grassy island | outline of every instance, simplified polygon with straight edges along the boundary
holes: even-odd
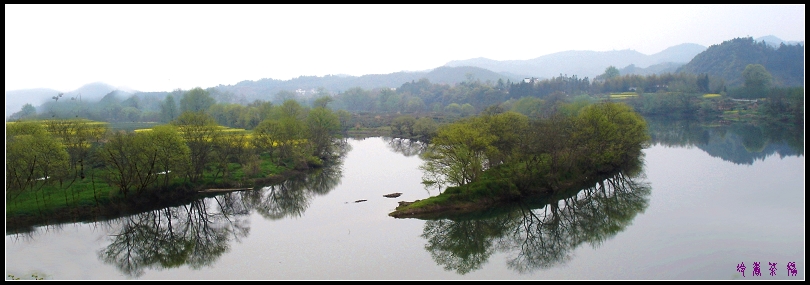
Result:
[[[426,152],[422,155],[425,162],[421,167],[425,172],[425,183],[438,183],[442,185],[452,185],[436,196],[412,202],[402,202],[390,216],[399,218],[412,217],[427,217],[443,213],[461,213],[479,210],[499,204],[540,195],[552,195],[572,188],[597,182],[597,178],[617,171],[628,165],[638,161],[649,139],[646,123],[643,118],[630,107],[622,103],[604,102],[579,107],[570,106],[550,117],[531,119],[524,115],[513,112],[491,112],[443,126],[438,131]]]

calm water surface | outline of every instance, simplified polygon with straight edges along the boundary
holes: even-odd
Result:
[[[185,206],[160,210],[104,222],[39,227],[31,233],[6,234],[6,273],[25,278],[33,274],[55,280],[127,279],[132,280],[227,280],[305,280],[545,279],[804,279],[804,154],[785,154],[763,148],[746,160],[722,155],[706,146],[736,140],[733,133],[720,136],[704,133],[706,145],[656,142],[645,151],[645,165],[641,174],[618,176],[550,204],[538,203],[471,216],[437,220],[397,219],[387,216],[402,201],[411,201],[439,194],[437,189],[426,189],[421,183],[419,145],[387,138],[348,139],[347,154],[338,167],[259,191],[237,192],[205,199]],[[796,262],[797,276],[788,276],[787,262]],[[753,276],[754,262],[760,262],[761,276]],[[383,194],[402,192],[399,198],[383,198]],[[768,263],[776,263],[775,276],[771,276]],[[744,277],[736,268],[742,262],[745,266]]]

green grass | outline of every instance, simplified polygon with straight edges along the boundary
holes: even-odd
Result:
[[[58,181],[54,181],[40,188],[36,191],[25,191],[21,193],[7,193],[6,198],[6,216],[52,214],[67,208],[90,206],[108,203],[111,199],[119,197],[116,189],[104,182],[99,178],[97,173],[91,171],[86,173],[85,179],[76,179],[72,184],[70,180],[62,182],[60,186]]]
[[[72,178],[61,183],[55,181],[34,190],[6,194],[6,217],[21,216],[44,216],[56,214],[75,208],[102,206],[109,204],[113,201],[122,201],[126,200],[116,187],[108,184],[101,178],[103,170],[99,169],[85,170],[85,179],[75,179],[71,184]],[[215,170],[209,167],[204,173],[202,178],[196,183],[196,187],[212,187],[232,184],[253,179],[265,178],[281,174],[290,168],[277,165],[271,161],[269,155],[263,154],[258,162],[260,171],[252,175],[247,175],[241,165],[237,163],[229,163],[230,177],[224,179],[222,172],[215,178]],[[189,185],[183,177],[175,177],[169,182],[168,191]],[[252,186],[252,183],[246,183],[246,187]],[[134,196],[136,193],[130,192],[129,195]],[[159,180],[160,186],[163,180]]]

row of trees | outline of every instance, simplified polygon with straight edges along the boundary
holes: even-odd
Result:
[[[490,112],[440,127],[429,148],[423,155],[426,180],[453,186],[462,186],[472,184],[502,183],[495,190],[517,195],[548,189],[559,189],[566,181],[577,180],[610,172],[625,164],[638,158],[649,139],[644,119],[624,103],[604,102],[582,106],[572,114],[557,113],[545,119],[533,119],[515,112]]]
[[[736,98],[762,98],[768,96],[773,87],[778,87],[769,71],[761,64],[751,64],[741,73],[745,86],[727,89],[724,80],[705,73],[669,73],[657,75],[620,75],[615,67],[608,67],[604,73],[593,80],[564,75],[550,79],[503,83],[482,82],[471,77],[467,80],[453,86],[433,83],[426,79],[404,83],[398,88],[384,88],[368,90],[358,87],[333,95],[321,88],[317,94],[305,96],[289,91],[281,91],[276,94],[267,94],[267,101],[233,102],[234,94],[224,94],[215,88],[196,88],[186,91],[178,90],[168,93],[139,93],[124,99],[122,92],[114,91],[97,102],[83,102],[79,100],[55,100],[42,105],[39,112],[31,105],[27,105],[19,112],[12,115],[12,119],[29,118],[49,119],[54,118],[85,118],[98,121],[117,122],[170,122],[185,111],[203,111],[213,115],[219,124],[230,127],[250,129],[255,128],[272,105],[294,100],[307,107],[325,107],[339,111],[339,117],[347,123],[351,113],[443,113],[456,118],[477,114],[489,106],[514,103],[525,98],[535,98],[549,101],[586,95],[597,98],[597,94],[625,92],[634,92],[638,94],[687,94],[702,95],[708,93],[724,94]]]
[[[91,170],[125,197],[132,193],[140,194],[155,189],[167,189],[174,182],[198,184],[204,180],[231,179],[233,163],[245,173],[241,178],[258,175],[262,157],[280,166],[290,168],[305,168],[319,165],[332,157],[331,148],[340,129],[340,120],[334,112],[323,107],[305,108],[290,99],[279,106],[270,106],[268,112],[254,130],[235,129],[223,127],[209,114],[203,111],[185,111],[170,123],[135,132],[111,131],[108,124],[81,119],[51,120],[39,121],[29,120],[7,123],[7,148],[6,189],[7,201],[27,191],[39,191],[47,187],[63,187],[64,182],[72,183],[86,178],[86,172]]]

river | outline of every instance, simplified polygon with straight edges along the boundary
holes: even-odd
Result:
[[[47,280],[645,280],[804,279],[804,165],[803,140],[798,144],[789,137],[778,140],[759,127],[759,138],[749,127],[708,127],[682,123],[651,123],[653,142],[644,152],[644,166],[640,173],[619,175],[555,201],[537,201],[516,207],[441,220],[398,219],[387,216],[401,202],[436,196],[439,190],[421,185],[420,143],[381,137],[347,140],[345,157],[334,166],[312,174],[258,190],[220,194],[185,205],[106,221],[41,226],[28,233],[6,233],[6,274],[30,280],[32,274]],[[382,195],[399,192],[402,196],[388,199]],[[795,275],[787,268],[795,263]],[[760,276],[754,273],[758,261]]]

